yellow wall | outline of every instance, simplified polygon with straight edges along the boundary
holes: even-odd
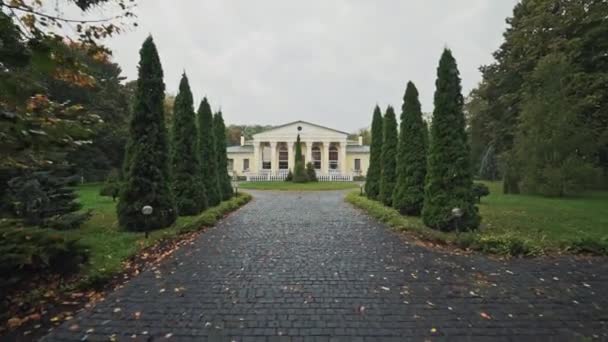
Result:
[[[229,153],[228,155],[228,159],[232,159],[233,161],[233,169],[235,173],[239,176],[244,176],[243,164],[243,160],[245,159],[249,159],[249,167],[252,172],[256,166],[254,165],[253,160],[253,154],[245,153]]]
[[[238,176],[244,176],[243,165],[243,159],[249,159],[249,163],[250,171],[255,172],[258,170],[254,162],[254,153],[229,153],[228,158],[233,160],[233,169]],[[347,153],[346,159],[347,165],[347,171],[349,175],[354,169],[355,163],[355,159],[361,159],[361,169],[362,175],[366,175],[369,164],[369,153]]]
[[[346,161],[347,159],[347,172],[351,173],[354,169],[355,163],[355,159],[360,159],[361,161],[361,171],[363,176],[365,176],[367,172],[367,170],[369,166],[369,153],[348,153],[347,151]]]

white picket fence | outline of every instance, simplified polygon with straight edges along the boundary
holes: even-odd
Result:
[[[277,181],[283,181],[287,178],[288,171],[282,170],[274,173],[272,172],[264,172],[255,174],[251,173],[246,175],[248,182],[254,182]],[[353,180],[352,175],[344,175],[337,173],[323,174],[317,173],[317,179],[321,182],[349,182]]]

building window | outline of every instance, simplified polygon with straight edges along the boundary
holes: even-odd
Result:
[[[243,171],[249,171],[249,159],[243,159]]]
[[[262,169],[268,170],[271,169],[271,150],[270,146],[266,145],[267,146],[263,146],[262,151]]]
[[[289,167],[288,155],[288,151],[286,147],[285,146],[281,146],[279,150],[279,161],[278,166],[279,164],[279,169],[288,169]]]
[[[335,170],[338,169],[338,150],[335,146],[331,146],[329,150],[329,167],[331,170]]]
[[[228,159],[227,162],[227,170],[229,171],[233,171],[234,169],[234,160],[232,159]]]
[[[354,162],[354,167],[355,171],[361,171],[361,159],[355,159]]]
[[[321,168],[321,149],[317,146],[316,146],[312,148],[312,158],[315,169],[320,170]]]

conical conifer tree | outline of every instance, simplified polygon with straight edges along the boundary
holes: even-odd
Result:
[[[415,86],[412,82],[408,82],[405,94],[402,109],[400,128],[400,132],[397,161],[397,183],[393,195],[393,207],[403,213],[401,214],[419,216],[421,212],[424,200],[424,187],[426,172],[427,155],[426,146],[427,135],[426,126],[422,118],[421,106],[418,97],[418,92]]]
[[[179,215],[194,215],[199,213],[207,207],[207,201],[205,188],[200,172],[195,171],[201,169],[200,154],[198,148],[198,133],[193,105],[193,98],[188,81],[187,75],[183,74],[179,87],[179,92],[175,99],[172,132],[173,147],[172,152],[173,192],[175,196]]]
[[[396,182],[396,172],[397,154],[398,138],[396,117],[393,107],[389,106],[388,107],[384,116],[383,133],[382,160],[382,168],[379,199],[387,206],[391,206],[392,204],[393,193]]]
[[[305,167],[304,162],[302,159],[302,152],[301,147],[300,136],[298,133],[295,148],[295,152],[293,178],[293,182],[300,183],[304,183],[308,181],[308,178]]]
[[[124,188],[121,192],[119,202],[117,206],[117,213],[120,226],[124,229],[135,231],[145,231],[169,226],[176,220],[177,214],[174,198],[171,189],[171,180],[169,146],[165,124],[163,103],[165,94],[165,86],[163,80],[163,71],[156,47],[151,36],[143,43],[140,53],[137,86],[134,99],[133,111],[130,123],[130,134],[129,139],[130,153],[128,157],[129,166],[124,177]],[[150,205],[154,211],[146,217],[142,214],[142,207]]]
[[[222,199],[226,200],[232,197],[233,193],[231,179],[227,167],[228,167],[226,145],[226,127],[222,116],[222,112],[218,111],[214,116],[214,126],[215,134],[216,152],[218,163],[218,174]]]
[[[371,130],[370,160],[365,185],[365,191],[368,198],[377,200],[380,193],[380,183],[382,167],[382,156],[383,134],[383,117],[379,105],[374,108]]]
[[[199,146],[201,158],[201,172],[207,193],[206,194],[209,206],[215,206],[221,202],[221,195],[219,183],[217,159],[216,153],[215,134],[213,127],[213,116],[210,105],[206,97],[201,102],[198,109],[199,135]]]
[[[480,220],[472,191],[473,182],[469,154],[470,150],[465,131],[465,120],[463,112],[463,100],[460,77],[456,62],[450,50],[446,49],[441,58],[437,72],[436,90],[434,100],[434,109],[429,150],[424,205],[422,213],[423,221],[427,226],[445,231],[474,229],[479,226]]]

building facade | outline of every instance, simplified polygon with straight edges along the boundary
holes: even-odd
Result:
[[[305,163],[312,162],[315,167],[318,179],[324,181],[349,181],[358,176],[365,176],[369,163],[369,146],[363,145],[361,136],[357,141],[348,141],[348,133],[303,121],[296,121],[253,135],[253,140],[247,141],[242,137],[240,146],[232,146],[227,149],[229,171],[234,176],[246,177],[248,181],[277,180],[283,180],[293,168],[295,161],[295,145],[298,133],[300,135],[302,156]]]

